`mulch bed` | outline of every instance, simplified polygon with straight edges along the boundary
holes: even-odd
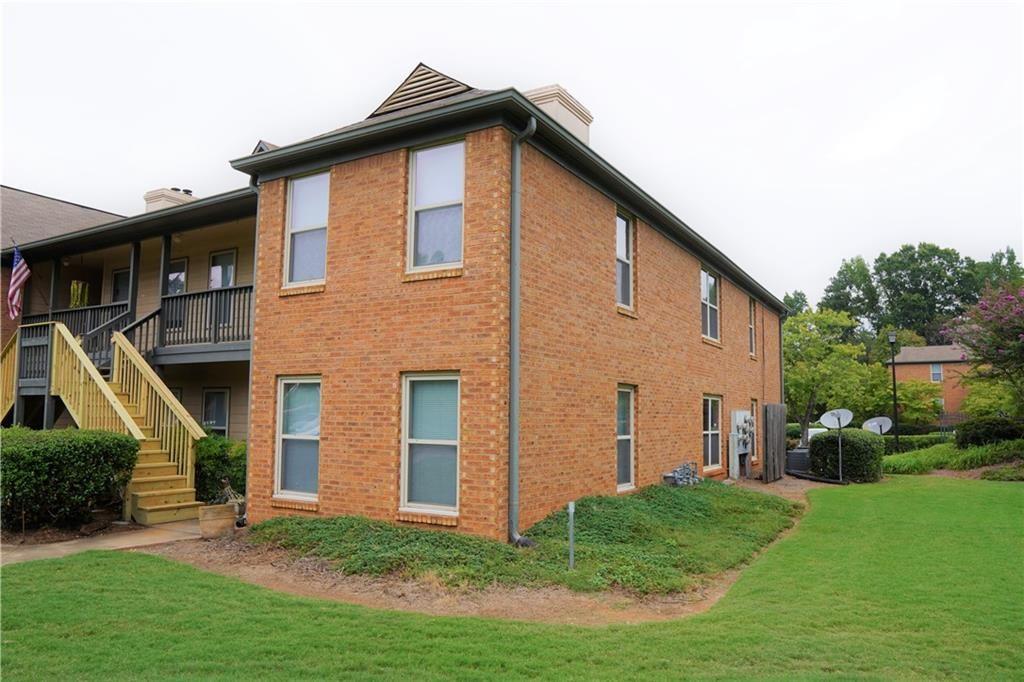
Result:
[[[102,510],[94,513],[94,519],[76,528],[65,528],[46,526],[38,528],[27,528],[23,534],[19,529],[11,529],[5,528],[0,531],[0,543],[7,545],[33,545],[55,543],[100,535],[138,530],[145,527],[133,522],[122,522],[118,520],[119,516],[107,510]]]

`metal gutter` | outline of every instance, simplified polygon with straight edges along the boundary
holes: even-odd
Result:
[[[230,164],[236,169],[266,179],[288,175],[290,168],[308,170],[316,163],[329,164],[331,156],[348,159],[367,154],[408,146],[408,136],[429,134],[431,130],[446,126],[466,125],[468,121],[487,116],[494,120],[500,120],[516,134],[532,116],[538,123],[533,144],[578,176],[590,182],[636,216],[670,237],[679,245],[778,312],[786,312],[784,304],[723,253],[615,168],[592,149],[566,130],[518,91],[512,88],[489,93],[453,104],[340,131],[277,149],[235,159]]]
[[[509,393],[508,492],[508,532],[510,541],[517,546],[533,546],[533,542],[519,533],[520,435],[521,311],[521,145],[536,133],[537,121],[531,116],[525,129],[514,137],[512,142],[510,212],[510,298]]]
[[[200,199],[181,205],[117,220],[70,233],[19,245],[20,250],[26,257],[43,258],[74,254],[143,239],[170,232],[186,230],[249,216],[256,217],[257,195],[253,188],[247,187]],[[4,265],[9,264],[13,251],[13,247],[2,250]]]

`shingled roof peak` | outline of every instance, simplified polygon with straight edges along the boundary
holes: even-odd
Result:
[[[448,76],[420,62],[392,94],[370,114],[368,118],[453,96],[473,89],[472,87]]]

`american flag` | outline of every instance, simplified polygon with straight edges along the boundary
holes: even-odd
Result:
[[[30,269],[22,256],[19,248],[15,246],[13,257],[12,269],[7,298],[8,308],[8,314],[10,319],[15,319],[21,314],[24,286],[31,273]]]

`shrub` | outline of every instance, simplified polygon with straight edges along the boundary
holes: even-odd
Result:
[[[903,436],[926,435],[934,433],[937,428],[935,424],[906,424],[901,422],[897,431],[895,427],[886,435],[893,435],[898,432],[902,439]]]
[[[38,431],[18,427],[3,430],[0,451],[1,507],[5,526],[19,528],[23,518],[27,527],[48,524],[64,526],[74,525],[88,519],[91,511],[99,505],[120,501],[138,458],[139,442],[130,436],[108,432],[74,429]]]
[[[790,439],[799,439],[802,433],[800,423],[786,423],[786,437]]]
[[[1024,422],[1004,417],[983,417],[965,421],[958,426],[956,432],[956,444],[959,449],[1014,439],[1024,438]]]
[[[842,479],[856,482],[879,481],[885,446],[881,436],[859,429],[842,430]],[[816,435],[810,442],[810,470],[813,475],[835,480],[839,478],[839,431],[830,431]]]
[[[969,448],[957,452],[955,456],[949,463],[949,468],[957,470],[967,470],[1012,461],[1018,459],[1024,459],[1024,439],[1018,439]]]
[[[195,485],[197,499],[206,502],[215,501],[222,493],[223,487],[222,480],[227,477],[233,490],[244,495],[246,482],[246,443],[214,434],[209,434],[197,443],[196,454]]]
[[[1024,462],[1020,462],[1015,464],[997,468],[986,471],[981,474],[981,478],[986,480],[1003,481],[1024,481]]]
[[[922,474],[937,469],[967,470],[1016,460],[1024,458],[1024,439],[1014,440],[963,449],[957,449],[952,442],[945,443],[921,450],[886,456],[884,460],[885,473],[906,474]]]
[[[931,433],[924,435],[900,435],[899,444],[899,452],[904,453],[927,448],[951,440],[951,435],[940,433]],[[893,454],[897,452],[896,447],[896,440],[894,436],[886,434],[884,437],[886,454]]]
[[[952,442],[946,442],[923,449],[897,454],[889,455],[884,458],[884,472],[890,474],[924,474],[936,469],[947,468],[958,452]]]

